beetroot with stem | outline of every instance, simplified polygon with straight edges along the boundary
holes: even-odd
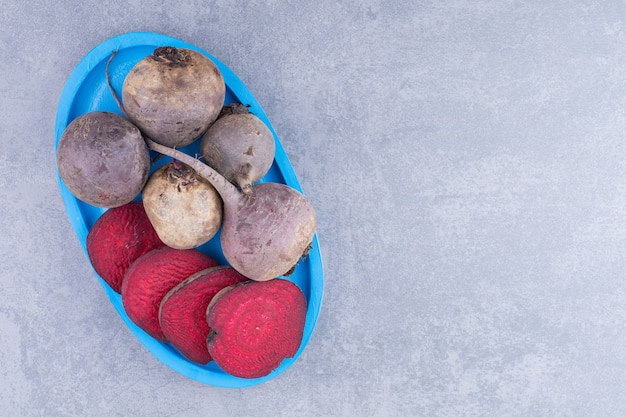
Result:
[[[129,318],[149,335],[160,341],[167,341],[159,323],[158,313],[161,301],[169,290],[191,275],[201,270],[219,265],[217,261],[196,249],[179,250],[165,246],[151,251],[136,260],[127,271],[122,283],[121,293],[123,306]]]
[[[287,275],[291,273],[302,256],[308,253],[316,229],[316,215],[310,202],[298,191],[284,184],[270,182],[253,185],[248,193],[243,193],[212,168],[200,161],[184,153],[159,144],[146,137],[147,145],[157,152],[167,155],[188,165],[212,184],[222,198],[224,211],[221,234],[221,245],[223,254],[232,267],[245,276],[255,281],[266,281],[282,275]]]
[[[297,353],[302,340],[306,316],[307,304],[303,293],[297,285],[285,279],[277,279],[263,282],[248,281],[225,288],[214,296],[207,309],[206,319],[211,331],[207,339],[207,348],[214,361],[228,374],[243,378],[256,378],[265,376],[278,367],[283,359],[292,357]]]
[[[209,335],[210,329],[206,320],[206,310],[213,297],[223,288],[248,280],[232,268],[227,266],[218,266],[203,270],[191,276],[170,290],[162,300],[159,311],[159,321],[163,332],[167,340],[175,347],[188,359],[196,363],[205,364],[212,360],[206,345],[206,339]]]
[[[164,246],[148,218],[141,202],[132,202],[109,210],[101,215],[89,231],[86,240],[86,247],[92,266],[104,281],[116,292],[121,293],[122,281],[127,270],[134,261],[151,250]]]

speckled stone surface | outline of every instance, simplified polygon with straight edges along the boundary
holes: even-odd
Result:
[[[443,1],[188,1],[62,2],[4,0],[0,14],[0,192],[0,247],[4,256],[0,274],[0,414],[8,416],[551,416],[626,416],[626,5],[616,1],[459,0]],[[183,377],[160,363],[132,336],[106,298],[72,230],[57,187],[53,154],[55,109],[65,81],[78,61],[98,43],[130,30],[161,32],[201,46],[234,70],[257,97],[283,142],[304,190],[317,209],[326,283],[322,314],[306,351],[286,373],[262,385],[239,390],[210,387]]]

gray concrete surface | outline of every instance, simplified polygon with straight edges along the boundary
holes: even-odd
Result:
[[[184,1],[62,2],[4,0],[0,14],[0,192],[0,220],[3,263],[0,272],[0,416],[626,416],[626,4],[616,1],[460,0],[442,1]],[[166,33],[205,48],[235,71],[255,94],[281,138],[304,189],[316,207],[327,286],[319,324],[304,354],[285,374],[263,385],[239,390],[221,389],[193,382],[162,365],[135,340],[106,299],[70,227],[56,183],[53,153],[55,108],[66,79],[79,60],[95,45],[116,34],[141,30]]]

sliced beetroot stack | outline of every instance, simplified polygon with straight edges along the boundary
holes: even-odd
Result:
[[[278,367],[284,358],[294,357],[302,341],[307,306],[305,296],[296,284],[284,279],[275,279],[268,281],[248,281],[228,287],[218,293],[208,306],[206,319],[211,331],[207,339],[207,348],[214,361],[228,374],[243,378],[256,378],[265,376]]]
[[[234,284],[244,282],[248,279],[232,268],[227,266],[219,266],[206,269],[192,275],[170,290],[161,302],[159,313],[159,321],[165,338],[189,360],[204,365],[212,360],[206,345],[206,340],[210,330],[206,318],[206,311],[210,302],[219,291]]]
[[[153,249],[164,246],[148,218],[141,202],[132,202],[118,207],[109,209],[100,216],[88,233],[86,241],[86,247],[90,261],[94,269],[113,290],[120,293],[123,278],[127,270],[136,259]]]
[[[176,249],[165,246],[151,251],[137,259],[128,270],[124,278],[121,289],[122,301],[125,311],[131,320],[155,339],[162,341],[167,341],[159,323],[159,307],[164,296],[174,287],[188,277],[197,272],[218,265],[217,261],[196,249]]]

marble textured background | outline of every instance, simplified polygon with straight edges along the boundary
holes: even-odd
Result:
[[[457,0],[443,1],[293,1],[257,0],[237,2],[186,0],[107,2],[88,0],[79,3],[5,0],[0,12],[0,193],[0,247],[4,256],[0,274],[0,414],[11,416],[598,416],[626,416],[626,5],[620,1]],[[220,389],[196,383],[163,366],[136,341],[107,300],[70,227],[56,183],[53,153],[55,106],[72,67],[92,48],[109,37],[129,31],[156,31],[177,37],[207,50],[233,69],[255,94],[281,138],[307,196],[317,209],[326,283],[323,311],[305,354],[284,374],[266,384],[241,390]]]

